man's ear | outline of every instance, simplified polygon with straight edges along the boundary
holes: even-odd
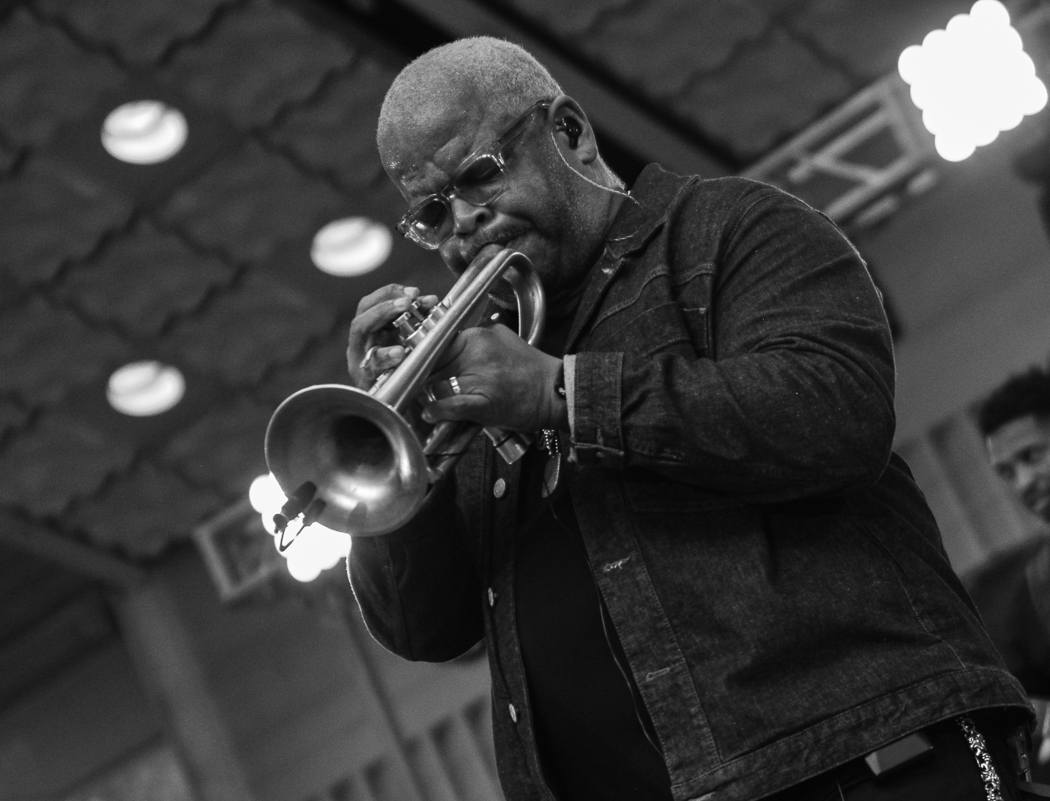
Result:
[[[570,149],[576,149],[579,144],[579,140],[582,130],[581,126],[575,119],[566,116],[555,123],[555,130],[564,132],[567,136]]]
[[[596,160],[598,155],[597,145],[593,129],[582,109],[575,100],[565,95],[560,95],[552,101],[548,114],[553,123],[554,138],[557,144],[572,152],[573,156],[583,164],[588,164]]]

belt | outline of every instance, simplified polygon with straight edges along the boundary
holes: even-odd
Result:
[[[935,746],[925,731],[921,730],[907,735],[836,769],[813,781],[815,794],[806,793],[806,797],[823,797],[817,787],[825,786],[828,799],[839,799],[842,791],[867,781],[897,774],[932,758]],[[987,801],[1004,801],[1001,786],[1001,779],[985,739],[970,716],[962,716],[939,725],[955,725],[960,729],[977,764],[984,786]],[[1027,728],[1022,726],[1006,733],[1005,738],[1009,747],[1014,778],[1023,798],[1050,798],[1050,787],[1030,782],[1027,751],[1030,742]]]
[[[974,756],[978,766],[985,789],[987,801],[1003,801],[1001,791],[1001,781],[984,738],[971,719],[967,716],[961,716],[955,720],[964,733],[971,752]],[[1014,743],[1015,732],[1008,736],[1008,742]],[[1027,754],[1025,749],[1021,753],[1024,757],[1024,763],[1027,767]],[[1017,756],[1011,744],[1011,756],[1015,761]],[[1016,776],[1016,771],[1019,765],[1013,765]]]
[[[1017,787],[1024,797],[1050,798],[1050,786],[1031,781],[1029,754],[1031,747],[1030,730],[1025,726],[1021,726],[1008,733],[1005,739],[1009,748],[1010,766],[1013,771]],[[991,761],[984,739],[968,717],[964,716],[957,719],[966,736],[968,744],[977,761],[984,781],[989,801],[996,801],[1001,798],[999,791],[999,778]]]

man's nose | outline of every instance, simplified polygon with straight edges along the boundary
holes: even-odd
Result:
[[[1039,470],[1029,465],[1018,465],[1015,469],[1013,480],[1014,487],[1017,494],[1023,501],[1028,502],[1030,496],[1036,489],[1036,485],[1040,475]]]
[[[472,204],[459,197],[453,197],[450,202],[454,225],[454,234],[461,236],[469,235],[492,217],[491,211],[486,207]]]

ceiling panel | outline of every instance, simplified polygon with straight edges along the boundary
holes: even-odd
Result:
[[[346,328],[362,295],[395,280],[443,294],[451,280],[436,258],[397,238],[388,262],[377,272],[354,278],[335,278],[313,269],[309,256],[313,233],[335,218],[362,214],[392,226],[403,205],[379,167],[372,140],[382,96],[398,69],[429,45],[477,32],[506,36],[536,51],[593,114],[613,166],[628,176],[655,158],[708,176],[741,171],[893,68],[900,49],[970,5],[952,0],[867,2],[860,0],[384,0],[6,0],[0,3],[0,530],[18,531],[0,551],[0,641],[64,597],[82,591],[87,580],[46,566],[50,536],[119,560],[148,564],[188,538],[193,527],[243,498],[250,480],[265,469],[261,445],[268,417],[286,394],[309,384],[342,380]],[[107,113],[123,102],[159,99],[181,110],[190,125],[187,145],[172,160],[151,166],[117,162],[101,147],[100,130]],[[106,381],[113,369],[135,359],[159,359],[180,369],[187,379],[186,397],[172,410],[154,418],[126,418],[106,405]],[[130,576],[120,562],[83,564],[92,581]],[[32,536],[42,543],[33,556],[15,557]],[[77,565],[68,551],[53,549],[54,564]],[[1011,4],[1018,14],[1033,2]]]

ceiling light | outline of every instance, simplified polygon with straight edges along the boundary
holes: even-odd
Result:
[[[898,70],[904,81],[910,85],[912,101],[922,112],[923,124],[935,137],[935,148],[948,161],[964,160],[979,147],[989,144],[1002,132],[1016,127],[1024,117],[1039,112],[1047,104],[1047,88],[1037,76],[1032,58],[1024,52],[1020,35],[1010,24],[1009,12],[998,0],[978,0],[967,14],[955,15],[945,27],[928,33],[921,45],[912,45],[903,51],[898,62]]]
[[[333,567],[348,555],[351,545],[351,537],[347,534],[335,531],[315,522],[298,533],[292,543],[283,552],[289,572],[297,581],[306,582],[312,581],[323,571]]]
[[[249,488],[248,498],[254,510],[265,517],[270,517],[279,512],[287,499],[272,473],[268,473],[260,476],[253,480]]]
[[[185,390],[185,381],[180,371],[174,367],[155,361],[139,361],[122,366],[111,375],[108,383],[107,398],[111,406],[118,411],[129,416],[150,416],[160,414],[174,407],[183,397]]]
[[[186,117],[177,109],[159,101],[147,100],[123,104],[109,113],[103,124],[101,137],[104,148],[114,157],[124,162],[136,164],[154,164],[172,157],[184,146],[188,133]]]
[[[389,256],[393,242],[392,235],[387,227],[363,217],[349,217],[332,222],[320,229],[314,238],[311,250],[311,258],[317,268],[329,274],[342,277],[363,275],[379,267]]]
[[[248,495],[251,505],[261,516],[264,529],[274,538],[277,549],[285,559],[290,574],[298,581],[311,582],[325,570],[332,568],[348,554],[352,541],[349,535],[315,523],[303,528],[292,537],[283,552],[276,537],[276,525],[273,518],[281,509],[287,499],[272,473],[256,477],[250,485]]]

